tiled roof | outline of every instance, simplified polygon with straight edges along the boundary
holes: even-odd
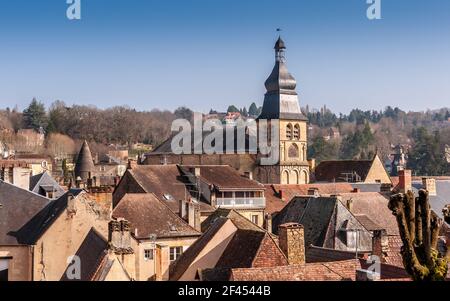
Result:
[[[373,160],[342,160],[340,161],[323,161],[316,167],[315,172],[315,177],[316,181],[331,182],[341,182],[346,181],[345,174],[356,173],[361,179],[363,182],[367,176],[370,169],[373,163]]]
[[[338,250],[326,248],[313,246],[306,247],[306,263],[310,263],[329,262],[356,259],[356,252]]]
[[[381,226],[377,224],[368,217],[367,215],[363,214],[354,214],[355,218],[362,224],[364,228],[370,231],[381,230],[385,229]]]
[[[118,205],[114,209],[112,213],[112,218],[123,218],[127,220],[131,223],[131,232],[139,239],[148,239],[151,234],[156,234],[158,238],[171,237],[200,236],[200,233],[193,228],[177,215],[163,202],[157,199],[154,194],[149,193],[145,194],[126,194]]]
[[[235,169],[230,166],[226,165],[204,165],[200,166],[180,166],[185,173],[189,173],[190,168],[200,168],[200,178],[205,182],[210,185],[214,185],[218,190],[265,190],[264,185],[263,185],[256,181],[243,176]]]
[[[177,165],[139,165],[127,171],[139,184],[147,193],[152,193],[160,200],[165,202],[173,212],[178,213],[179,209],[179,200],[186,200],[189,196],[189,189],[185,187],[187,180],[180,171]],[[215,211],[210,205],[203,202],[199,202],[201,211]]]
[[[310,184],[290,185],[268,184],[265,185],[266,189],[265,195],[266,199],[266,213],[274,214],[282,210],[286,205],[290,201],[297,196],[304,196],[308,195],[308,190],[313,188],[317,189],[319,194],[323,196],[336,194],[341,193],[349,193],[353,191],[353,186],[349,183],[314,183]]]
[[[245,230],[250,230],[254,231],[265,232],[265,230],[253,223],[243,216],[234,210],[230,209],[218,208],[215,212],[208,216],[208,218],[202,222],[201,228],[202,232],[206,232],[219,218],[227,218],[231,220],[235,224],[237,228]]]
[[[400,236],[398,235],[392,235],[388,237],[388,241],[389,251],[387,252],[387,256],[385,256],[386,264],[387,264],[395,266],[403,267],[403,261],[400,252],[401,248],[403,245],[403,243]]]
[[[14,236],[18,230],[22,227],[41,210],[50,203],[50,200],[33,192],[18,187],[0,180],[0,245],[14,245],[18,244],[17,240]]]
[[[356,270],[360,268],[360,264],[356,259],[322,263],[308,263],[304,265],[294,265],[264,268],[258,268],[232,269],[231,274],[229,279],[233,281],[351,281],[356,279]]]

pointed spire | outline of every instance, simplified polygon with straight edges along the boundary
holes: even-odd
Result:
[[[75,167],[75,176],[76,180],[79,176],[83,181],[85,181],[91,176],[94,171],[94,165],[91,152],[88,144],[86,140],[85,140],[79,152]]]

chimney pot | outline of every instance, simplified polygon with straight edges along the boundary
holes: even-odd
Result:
[[[399,184],[400,192],[405,193],[412,190],[412,175],[411,170],[400,170],[399,173]]]

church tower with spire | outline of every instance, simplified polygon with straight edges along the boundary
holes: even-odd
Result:
[[[277,122],[279,126],[279,161],[277,165],[271,166],[260,166],[258,169],[258,177],[260,181],[267,183],[292,184],[304,184],[309,183],[310,174],[309,169],[309,164],[307,158],[307,119],[301,111],[296,90],[297,83],[295,79],[287,70],[285,54],[286,48],[284,41],[279,37],[275,44],[275,65],[270,75],[265,83],[266,90],[262,111],[257,120],[268,120],[268,122]]]

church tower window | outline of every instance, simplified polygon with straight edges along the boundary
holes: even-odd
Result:
[[[287,140],[291,140],[292,139],[292,135],[293,129],[291,124],[288,124],[286,130],[286,138]]]

